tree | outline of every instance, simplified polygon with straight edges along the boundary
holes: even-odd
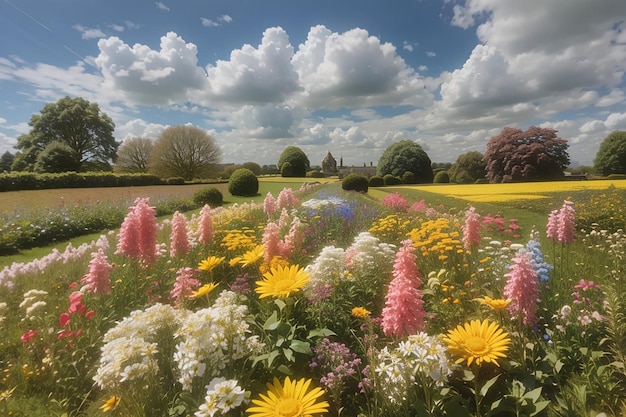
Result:
[[[561,179],[564,175],[563,170],[569,165],[568,142],[556,135],[557,130],[532,126],[526,132],[520,129],[507,127],[498,135],[491,138],[487,145],[487,149],[484,158],[487,169],[487,177],[491,183],[548,180]]]
[[[67,170],[73,169],[77,164],[80,170],[90,162],[94,162],[110,164],[115,158],[119,143],[113,138],[114,124],[105,113],[101,112],[98,105],[79,97],[75,98],[65,97],[54,103],[46,104],[39,114],[33,115],[29,123],[31,130],[28,134],[19,136],[15,148],[22,150],[16,157],[13,166],[13,170],[34,170],[39,154],[45,150],[48,145],[55,141],[64,144],[73,150],[73,156],[75,160]]]
[[[35,172],[44,173],[58,173],[72,171],[76,172],[80,170],[80,164],[77,159],[75,151],[71,147],[64,143],[57,141],[53,141],[41,152],[39,154],[33,169]]]
[[[295,146],[287,146],[280,155],[277,166],[283,177],[287,176],[296,177],[306,177],[306,172],[310,170],[310,163],[306,154],[299,148]],[[284,175],[283,164],[289,162],[291,166],[289,170],[286,170],[289,175]]]
[[[605,176],[612,174],[626,174],[626,131],[615,131],[605,138],[601,144],[594,160],[594,166],[597,172]]]
[[[7,151],[1,156],[0,157],[0,173],[5,172],[9,172],[11,171],[11,167],[14,161],[15,157],[13,154],[8,151]]]
[[[146,173],[148,169],[149,158],[154,146],[154,142],[150,138],[134,137],[125,140],[118,149],[116,162],[114,168],[114,172],[125,173]]]
[[[458,156],[456,161],[452,165],[448,171],[451,182],[462,184],[463,183],[473,183],[479,179],[484,179],[486,176],[486,165],[483,154],[477,151],[471,151]]]
[[[200,128],[188,125],[181,125],[167,128],[163,131],[153,148],[149,161],[149,171],[162,178],[181,177],[188,181],[197,178],[207,178],[213,173],[215,166],[221,159],[221,151],[213,138]]]
[[[246,168],[250,170],[256,175],[261,175],[261,166],[258,164],[254,162],[246,162],[242,164],[243,169],[244,168]]]
[[[397,177],[402,177],[406,171],[412,172],[415,176],[416,183],[432,183],[433,177],[432,163],[427,154],[419,144],[409,140],[402,140],[391,145],[385,150],[378,161],[377,170],[377,174],[384,177],[387,173]]]

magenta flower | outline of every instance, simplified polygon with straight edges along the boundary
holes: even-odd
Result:
[[[423,306],[422,294],[419,289],[421,283],[416,262],[415,250],[411,240],[405,240],[397,254],[394,262],[393,279],[389,285],[385,306],[382,312],[382,328],[386,336],[394,335],[400,337],[415,333],[423,329],[425,313]]]
[[[211,213],[211,207],[208,205],[206,205],[201,209],[200,214],[199,225],[198,229],[199,241],[206,245],[212,241],[214,235],[212,218]]]
[[[187,221],[185,216],[177,210],[173,215],[171,226],[171,232],[170,255],[172,257],[180,256],[188,253],[190,249],[190,245],[187,233]]]
[[[382,204],[388,207],[398,211],[407,211],[409,207],[408,202],[405,197],[396,192],[396,193],[387,194],[381,201]]]
[[[200,287],[201,282],[197,279],[195,277],[199,270],[187,267],[178,269],[177,273],[177,277],[171,292],[169,298],[174,300],[178,303]]]
[[[530,254],[526,252],[519,253],[512,259],[512,263],[507,274],[505,274],[507,281],[503,291],[504,297],[512,300],[508,307],[512,317],[517,318],[523,318],[523,323],[528,326],[533,326],[537,323],[538,319],[536,315],[539,292],[539,288],[537,274],[533,266],[533,262]]]
[[[97,250],[99,251],[92,253],[92,258],[89,264],[89,272],[82,277],[81,283],[85,284],[85,290],[95,294],[110,294],[110,272],[113,268],[113,265],[109,264],[106,255],[102,249]]]
[[[462,229],[463,233],[462,242],[466,250],[470,250],[475,247],[479,247],[481,238],[480,233],[481,224],[480,215],[476,212],[474,207],[470,207],[465,214],[465,224]]]
[[[132,258],[138,259],[144,267],[152,265],[156,260],[158,254],[157,249],[157,221],[155,208],[149,205],[149,198],[137,198],[135,201],[135,206],[131,207],[122,225],[119,233],[117,249],[115,254],[123,254]]]

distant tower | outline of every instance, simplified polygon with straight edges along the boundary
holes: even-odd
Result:
[[[336,174],[338,171],[337,167],[337,163],[335,159],[330,152],[329,150],[325,158],[323,159],[322,164],[322,170],[324,174],[331,175]]]

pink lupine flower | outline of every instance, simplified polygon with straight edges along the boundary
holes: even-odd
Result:
[[[294,194],[292,189],[285,187],[279,194],[277,200],[277,209],[281,210],[283,208],[290,208],[294,207],[299,204],[299,200]]]
[[[68,309],[68,313],[77,313],[82,314],[86,311],[86,306],[82,302],[84,294],[79,291],[75,291],[70,294],[69,298],[70,302],[70,306]]]
[[[120,229],[116,254],[122,254],[140,261],[142,265],[146,267],[152,265],[156,260],[158,254],[157,249],[157,224],[156,211],[154,207],[149,206],[149,198],[137,198],[135,201],[135,206],[131,207]]]
[[[177,303],[185,298],[200,287],[201,283],[195,276],[199,272],[195,269],[187,267],[182,267],[177,272],[177,277],[173,288],[170,294],[170,299],[174,299]]]
[[[574,242],[576,228],[575,221],[575,214],[574,203],[570,201],[565,201],[561,209],[560,209],[558,222],[559,226],[557,233],[557,237],[558,241],[567,244]]]
[[[131,258],[138,259],[141,257],[141,250],[139,244],[139,235],[140,229],[138,215],[133,211],[129,212],[121,226],[118,238],[117,248],[115,254],[123,254]]]
[[[206,245],[212,241],[214,234],[213,227],[213,223],[211,213],[211,207],[208,205],[206,205],[201,209],[200,214],[199,225],[198,229],[199,241]]]
[[[536,324],[538,320],[536,315],[539,292],[539,288],[537,274],[533,266],[533,262],[530,254],[525,252],[518,252],[512,260],[508,273],[505,274],[507,281],[503,291],[504,297],[512,300],[508,307],[512,317],[517,318],[523,318],[523,323],[527,326],[532,326]]]
[[[559,210],[552,210],[548,218],[548,221],[546,233],[547,237],[554,240],[558,240],[558,230],[559,214]]]
[[[279,241],[280,243],[279,228],[276,223],[271,222],[266,225],[263,235],[262,243],[264,247],[264,260],[263,264],[266,266],[270,265],[273,258],[280,254]]]
[[[419,289],[421,283],[416,262],[415,250],[411,240],[405,240],[397,254],[394,262],[393,279],[389,286],[385,306],[382,312],[382,328],[386,336],[392,335],[400,337],[415,333],[423,329],[425,313],[423,306],[422,294]]]
[[[110,272],[113,267],[114,266],[108,263],[106,255],[102,249],[97,250],[99,251],[92,253],[92,258],[89,264],[89,272],[82,277],[81,282],[82,283],[86,284],[85,290],[92,293],[99,294],[110,294]]]
[[[381,201],[381,204],[398,211],[407,211],[409,207],[408,202],[405,197],[396,192],[396,193],[387,194]]]
[[[409,212],[424,212],[427,210],[427,206],[425,200],[423,199],[419,201],[412,204],[409,208]]]
[[[173,215],[171,226],[171,231],[170,256],[175,257],[183,255],[188,253],[190,249],[190,245],[188,237],[187,222],[186,217],[177,210]]]
[[[480,230],[481,226],[480,215],[476,212],[474,207],[472,207],[466,211],[465,225],[462,227],[463,233],[462,242],[465,249],[469,250],[480,245],[481,236],[480,235]]]
[[[268,192],[265,197],[263,206],[264,210],[264,213],[269,217],[273,216],[273,214],[277,211],[278,207],[277,201],[276,200],[271,192]]]
[[[283,258],[287,258],[300,248],[304,237],[303,236],[302,225],[300,219],[297,217],[293,217],[290,228],[288,233],[283,240],[279,242],[279,253]]]

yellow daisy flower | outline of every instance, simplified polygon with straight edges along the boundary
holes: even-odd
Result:
[[[366,318],[370,316],[371,312],[363,307],[354,307],[351,312],[351,313],[354,317],[363,319]]]
[[[298,292],[302,287],[308,283],[310,276],[304,269],[300,269],[298,265],[291,266],[279,266],[276,268],[271,267],[271,270],[263,275],[264,279],[256,282],[257,288],[254,290],[260,295],[259,298],[264,298],[270,296],[277,298],[287,298],[291,293]]]
[[[106,401],[105,401],[103,405],[99,408],[104,412],[107,412],[113,410],[117,407],[119,403],[121,398],[116,396],[112,396]]]
[[[202,286],[197,290],[192,292],[188,297],[188,298],[192,299],[196,299],[202,297],[211,293],[214,289],[218,287],[218,284],[213,283],[209,283]]]
[[[240,260],[240,264],[244,267],[255,264],[264,257],[264,245],[257,245],[256,247],[244,253]]]
[[[267,384],[268,390],[267,395],[259,393],[260,399],[252,399],[253,405],[246,410],[250,417],[300,417],[311,416],[328,412],[329,405],[327,401],[315,402],[325,393],[319,386],[309,391],[312,380],[303,378],[298,380],[292,380],[287,376],[283,386],[276,377],[272,383]]]
[[[476,298],[475,300],[480,302],[481,305],[486,305],[495,311],[499,311],[504,309],[511,303],[512,299],[493,299],[487,296],[480,298]]]
[[[448,349],[452,355],[458,357],[455,363],[461,363],[467,361],[468,367],[473,363],[479,365],[483,362],[493,363],[498,366],[497,358],[505,358],[511,340],[506,332],[501,329],[497,323],[490,323],[488,319],[483,321],[477,320],[472,321],[449,331],[443,339],[448,344]]]
[[[225,259],[225,257],[220,257],[210,256],[206,259],[201,261],[198,266],[198,269],[205,271],[211,271],[221,264]]]

